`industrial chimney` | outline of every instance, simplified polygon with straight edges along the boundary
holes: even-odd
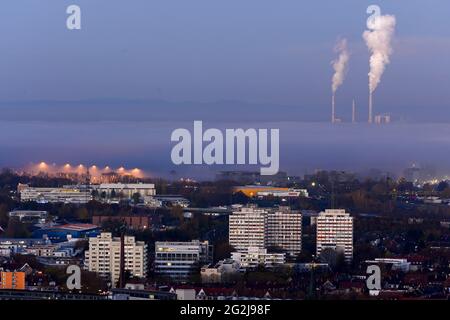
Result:
[[[333,93],[332,98],[332,103],[331,118],[331,123],[335,123],[335,96]]]
[[[356,108],[355,101],[353,98],[352,105],[352,123],[356,123]]]

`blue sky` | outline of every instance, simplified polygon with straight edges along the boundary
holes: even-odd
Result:
[[[140,99],[153,99],[201,102],[230,100],[304,107],[312,114],[329,106],[330,79],[332,74],[330,62],[334,57],[332,49],[337,37],[347,37],[352,55],[346,82],[339,90],[337,104],[349,105],[352,98],[365,104],[367,92],[368,53],[361,36],[367,19],[366,9],[369,4],[378,4],[384,13],[394,14],[398,20],[392,60],[384,75],[375,97],[378,110],[396,112],[400,116],[407,117],[409,109],[415,112],[449,107],[450,86],[450,2],[443,0],[426,1],[410,0],[383,1],[347,0],[336,1],[260,0],[190,0],[136,0],[130,1],[108,0],[39,0],[3,0],[0,11],[0,102],[39,100],[71,100],[105,98]],[[82,9],[82,31],[70,31],[65,28],[66,6],[77,3]]]

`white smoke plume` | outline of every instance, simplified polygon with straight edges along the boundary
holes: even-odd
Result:
[[[331,63],[335,72],[332,78],[332,91],[334,96],[339,86],[341,86],[344,81],[347,69],[348,62],[350,57],[347,47],[347,39],[340,39],[337,43],[334,49],[335,52],[338,53],[338,58]]]
[[[370,31],[368,30],[364,31],[363,36],[364,39],[371,55],[370,60],[369,85],[370,94],[374,92],[380,82],[383,73],[386,67],[386,65],[390,63],[390,56],[392,53],[391,41],[395,31],[396,19],[394,15],[381,15],[373,18]]]

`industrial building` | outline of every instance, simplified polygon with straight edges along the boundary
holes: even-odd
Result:
[[[74,224],[56,225],[58,226],[47,227],[35,230],[32,234],[33,238],[44,238],[52,241],[53,242],[61,242],[73,239],[83,239],[96,236],[100,234],[100,229],[97,225],[89,224],[78,224],[72,223]]]

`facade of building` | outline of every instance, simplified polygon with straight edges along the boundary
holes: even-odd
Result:
[[[11,272],[1,271],[0,274],[0,289],[4,289],[23,290],[25,289],[25,272]]]
[[[101,233],[99,236],[89,239],[89,250],[85,252],[85,264],[89,271],[96,272],[105,278],[109,278],[114,286],[119,279],[120,275],[121,245],[121,239],[117,237],[112,237],[112,233]],[[132,276],[141,278],[146,277],[147,271],[147,245],[143,242],[135,241],[135,237],[129,236],[124,237],[125,270],[129,271]]]
[[[267,197],[269,196],[283,198],[308,197],[309,195],[307,189],[296,189],[290,188],[286,190],[276,190],[258,191],[257,194],[258,197]]]
[[[350,214],[341,209],[328,209],[323,212],[321,212],[317,218],[316,251],[318,257],[325,248],[330,248],[344,254],[346,261],[351,261],[353,257],[353,219]]]
[[[256,268],[261,265],[267,268],[272,268],[276,266],[282,265],[286,262],[284,253],[268,253],[267,249],[263,249],[255,247],[250,247],[244,252],[233,252],[231,255],[231,259],[238,263],[244,269],[252,269]]]
[[[42,257],[50,257],[54,256],[55,251],[58,249],[58,246],[54,244],[40,244],[42,245],[37,245],[31,246],[25,249],[26,254],[31,255]]]
[[[409,272],[410,270],[411,264],[407,259],[401,258],[376,258],[373,260],[366,260],[365,263],[369,265],[386,265],[390,266],[391,270],[395,270],[403,272]]]
[[[231,259],[226,259],[218,262],[214,265],[206,265],[201,268],[201,277],[202,283],[218,283],[225,282],[228,280],[227,276],[230,276],[239,272],[241,267],[239,263]]]
[[[112,300],[141,300],[139,301],[146,300],[177,300],[177,294],[165,291],[148,290],[132,288],[115,288],[111,290],[112,292]]]
[[[375,124],[389,124],[391,121],[391,116],[388,114],[379,114],[381,115],[376,115],[374,119]]]
[[[185,208],[189,206],[191,202],[187,199],[179,195],[157,195],[159,196],[154,196],[152,201],[158,201],[161,205],[162,206],[179,206]]]
[[[101,226],[103,222],[108,221],[119,221],[125,223],[129,228],[137,230],[144,230],[150,228],[152,224],[152,220],[150,216],[146,215],[131,215],[127,216],[121,215],[119,216],[93,216],[92,223],[98,226]]]
[[[293,211],[286,207],[279,207],[281,208],[269,212],[267,216],[267,225],[266,248],[276,248],[281,250],[291,256],[295,256],[301,253],[302,245],[302,214],[298,211]]]
[[[254,206],[246,206],[234,211],[229,217],[229,243],[237,252],[244,252],[250,247],[279,249],[291,256],[297,255],[301,252],[302,240],[301,242],[302,232],[302,216],[300,212],[291,210],[287,207],[271,208],[258,208]]]
[[[293,192],[296,191],[296,193],[292,193],[292,196],[300,196],[301,194],[300,189],[293,189],[282,187],[276,187],[260,185],[248,185],[244,186],[235,187],[234,190],[235,193],[241,192],[247,196],[251,198],[259,196],[267,196],[272,195],[276,196],[280,195],[289,196],[289,192]]]
[[[161,276],[164,276],[176,279],[184,279],[188,277],[199,270],[201,265],[211,263],[213,258],[213,248],[207,241],[201,242],[197,240],[194,240],[190,242],[155,242],[155,273]]]
[[[50,240],[53,242],[61,242],[73,239],[81,239],[90,237],[94,237],[100,234],[100,229],[97,225],[76,223],[70,224],[60,225],[38,229],[33,232],[33,238],[45,238]]]
[[[156,195],[156,190],[154,184],[135,183],[127,183],[129,184],[121,183],[103,183],[105,184],[91,185],[92,189],[97,191],[100,197],[102,197],[102,193],[106,198],[117,198],[132,199],[134,194],[138,194],[142,197],[148,196],[152,196]]]
[[[80,204],[84,204],[92,200],[92,196],[90,190],[81,189],[74,186],[67,187],[61,188],[36,188],[25,186],[20,188],[20,198],[22,202],[30,202],[32,201],[40,203],[63,203]]]
[[[244,171],[223,171],[216,174],[216,180],[219,181],[221,180],[232,181],[242,184],[259,184],[263,185],[274,184],[278,184],[282,185],[288,183],[292,177],[288,177],[287,172],[280,171],[276,174],[267,176],[268,175],[263,175],[258,171],[254,172]]]
[[[266,209],[258,208],[254,206],[247,206],[233,212],[229,217],[229,244],[237,251],[245,251],[249,247],[265,248],[266,240],[267,215],[269,211]]]
[[[48,241],[41,239],[37,239],[27,238],[23,239],[19,238],[0,238],[0,256],[4,256],[8,257],[12,254],[25,253],[27,248],[36,245],[44,245],[48,243]]]
[[[47,211],[27,210],[15,210],[8,213],[9,217],[13,217],[17,218],[21,221],[24,222],[41,223],[45,223],[48,217],[48,213]]]

